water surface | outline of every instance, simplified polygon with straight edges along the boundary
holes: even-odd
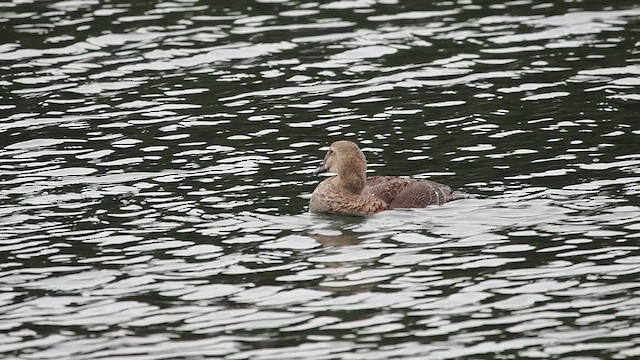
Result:
[[[309,1],[123,2],[70,0],[0,2],[0,71],[0,354],[6,359],[430,359],[632,359],[640,356],[640,164],[638,116],[640,75],[640,8],[635,1],[495,2],[447,1],[429,4],[397,0]],[[434,208],[391,211],[364,218],[308,214],[308,198],[320,179],[311,175],[329,143],[342,138],[358,142],[366,153],[372,175],[408,175],[442,182],[475,196]]]

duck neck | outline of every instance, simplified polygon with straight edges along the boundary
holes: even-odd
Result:
[[[348,192],[357,195],[361,195],[365,185],[366,179],[366,164],[352,164],[344,167],[338,171],[338,176],[340,185]]]

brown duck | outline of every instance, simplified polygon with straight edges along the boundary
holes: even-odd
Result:
[[[366,159],[363,153],[355,143],[343,140],[332,143],[324,158],[322,165],[314,173],[331,172],[338,175],[325,179],[317,186],[312,195],[309,208],[311,212],[322,213],[363,216],[394,208],[421,208],[431,205],[440,205],[455,199],[456,195],[448,186],[428,180],[408,179],[392,176],[366,176]]]

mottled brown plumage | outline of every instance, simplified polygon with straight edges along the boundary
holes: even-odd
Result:
[[[322,166],[316,170],[316,173],[328,171],[338,175],[326,179],[317,186],[312,195],[310,202],[310,212],[350,215],[367,215],[394,208],[420,208],[432,205],[441,205],[456,198],[448,186],[428,180],[408,179],[392,176],[380,176],[366,177],[366,157],[355,143],[343,140],[334,142],[325,156]]]

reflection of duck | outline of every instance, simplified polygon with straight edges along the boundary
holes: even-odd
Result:
[[[332,143],[324,158],[323,164],[316,170],[316,174],[326,171],[336,173],[336,176],[326,179],[317,186],[312,195],[310,202],[310,212],[349,215],[367,215],[394,208],[420,208],[435,204],[440,205],[448,201],[454,200],[456,196],[448,186],[428,180],[406,179],[393,176],[380,176],[366,177],[366,157],[355,143],[343,140]]]

